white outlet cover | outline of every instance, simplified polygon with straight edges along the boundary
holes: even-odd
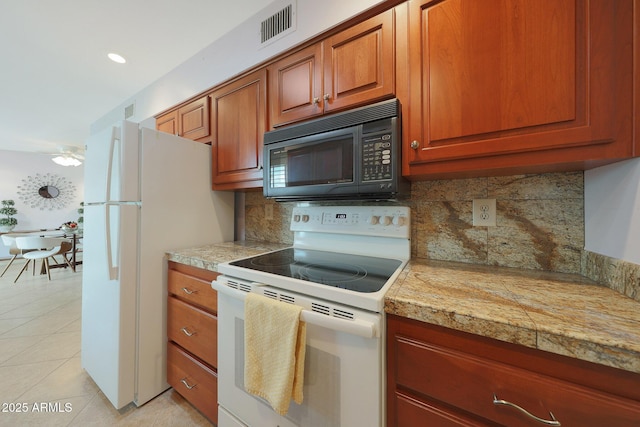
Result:
[[[483,226],[496,227],[496,199],[473,199],[473,226]]]

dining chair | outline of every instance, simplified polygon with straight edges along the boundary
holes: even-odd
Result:
[[[12,257],[7,264],[0,275],[1,278],[19,255],[25,255],[23,254],[32,250],[30,249],[19,249],[16,244],[16,238],[24,235],[22,234],[4,234],[0,236],[5,246],[9,247],[9,253]]]
[[[49,259],[57,255],[61,255],[68,266],[73,269],[73,267],[66,255],[72,250],[72,243],[64,239],[48,237],[16,237],[16,243],[17,247],[24,250],[31,249],[31,251],[24,253],[22,257],[26,259],[26,262],[14,281],[15,284],[21,275],[28,267],[31,261],[33,261],[33,273],[35,276],[35,265],[37,260],[42,260],[49,280],[51,281]]]

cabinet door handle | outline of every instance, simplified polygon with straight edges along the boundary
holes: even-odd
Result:
[[[325,94],[323,97],[324,100],[327,101],[330,99],[330,94]]]
[[[415,140],[411,142],[410,147],[413,149],[417,149],[419,146],[419,142],[416,140]]]
[[[315,97],[312,99],[312,103],[314,104],[318,104],[320,102],[320,98],[319,97]]]
[[[552,412],[549,412],[551,420],[546,420],[538,417],[532,414],[523,408],[513,403],[503,400],[498,399],[494,392],[493,399],[493,405],[503,405],[512,407],[520,411],[527,416],[532,419],[536,421],[545,425],[554,426],[561,426],[561,423],[557,420],[555,418]]]
[[[182,289],[184,293],[189,294],[187,295],[191,295],[198,292],[196,291],[198,290],[194,291],[193,291],[185,287],[182,288]]]
[[[180,381],[186,388],[190,390],[194,388],[198,384],[191,385],[187,382],[186,377],[180,380]]]
[[[191,332],[185,327],[184,327],[180,329],[186,336],[190,337],[196,334],[196,332]]]

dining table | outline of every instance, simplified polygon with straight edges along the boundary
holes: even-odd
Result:
[[[16,231],[4,234],[11,238],[13,234],[16,237],[28,236],[47,237],[56,237],[68,240],[72,242],[71,258],[70,263],[74,272],[76,271],[76,266],[82,264],[82,260],[77,260],[77,253],[79,249],[78,245],[83,236],[81,230],[73,231],[67,231],[60,229],[38,229],[40,230]],[[55,264],[50,264],[48,268],[66,268],[69,266],[65,263],[59,263]],[[46,274],[45,268],[43,263],[41,270],[41,274]]]

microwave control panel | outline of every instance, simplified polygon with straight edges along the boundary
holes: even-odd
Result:
[[[365,136],[362,140],[362,179],[364,182],[373,181],[381,181],[392,180],[393,176],[393,153],[392,132],[377,135]]]

